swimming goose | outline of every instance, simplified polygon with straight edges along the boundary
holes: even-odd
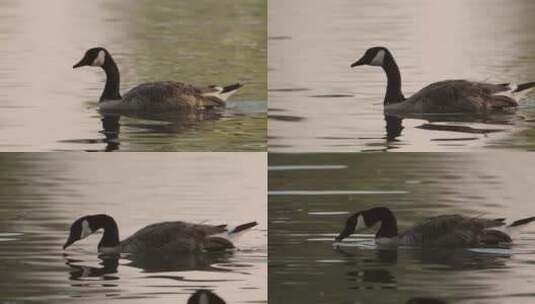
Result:
[[[376,243],[380,245],[405,245],[427,247],[464,247],[507,244],[512,242],[511,233],[526,224],[535,221],[535,216],[515,221],[509,224],[506,223],[504,218],[488,219],[458,215],[444,215],[429,218],[419,224],[413,226],[399,235],[396,219],[392,212],[387,207],[376,207],[356,213],[348,218],[342,232],[336,237],[335,241],[339,242],[353,233],[369,228],[380,222],[379,229],[375,236]]]
[[[367,50],[359,60],[353,63],[351,67],[366,65],[382,67],[387,77],[387,87],[384,102],[385,111],[412,113],[475,113],[516,107],[521,97],[531,88],[535,86],[535,81],[518,85],[512,83],[494,84],[461,80],[446,80],[430,84],[408,98],[405,98],[401,90],[401,78],[400,71],[390,51],[384,47],[374,47]]]
[[[238,83],[223,87],[217,86],[198,87],[178,82],[170,81],[143,83],[133,88],[122,97],[119,92],[120,82],[120,76],[118,68],[110,53],[104,48],[98,47],[87,50],[83,58],[72,67],[93,66],[100,67],[106,72],[106,83],[99,102],[99,109],[106,111],[139,111],[158,112],[181,111],[191,111],[206,110],[224,107],[227,99],[239,89],[242,85]]]
[[[112,217],[104,214],[98,214],[81,217],[71,225],[69,237],[63,247],[65,249],[77,241],[85,238],[98,230],[103,228],[103,235],[98,246],[99,253],[111,253],[154,254],[168,252],[189,252],[214,251],[234,248],[232,241],[243,232],[257,225],[255,221],[229,229],[224,225],[211,225],[195,224],[177,221],[152,224],[141,229],[126,239],[119,241],[119,233],[117,224]]]

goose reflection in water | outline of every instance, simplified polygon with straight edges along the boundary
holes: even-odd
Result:
[[[120,278],[117,276],[111,276],[111,274],[115,274],[118,272],[119,258],[117,257],[113,257],[101,258],[101,262],[98,264],[102,267],[97,267],[77,265],[77,263],[83,263],[84,261],[80,259],[76,259],[71,257],[67,254],[63,254],[66,260],[66,265],[71,268],[70,273],[69,279],[75,281],[82,281],[88,278],[92,278],[99,277],[104,281],[113,280],[117,280]]]
[[[351,261],[351,265],[357,265],[356,269],[352,269],[346,272],[348,281],[358,284],[363,282],[370,283],[380,283],[390,285],[394,285],[398,282],[393,270],[398,264],[406,262],[410,264],[415,261],[423,266],[437,270],[447,271],[453,269],[464,270],[498,269],[506,267],[506,261],[510,258],[510,254],[505,254],[501,251],[480,253],[469,249],[459,248],[437,248],[423,249],[419,248],[403,249],[392,248],[386,249],[375,249],[375,257],[370,257],[368,249],[361,257],[357,250],[349,250],[339,247],[334,250],[339,254],[343,256],[344,260]],[[398,255],[403,251],[404,257],[400,259]],[[437,265],[446,267],[434,267]],[[360,285],[354,288],[359,289]]]
[[[410,116],[384,115],[386,132],[387,150],[396,148],[394,144],[401,141],[397,138],[402,135],[403,125],[402,126],[403,119],[413,119],[424,120],[427,122],[415,127],[423,130],[452,132],[464,134],[488,134],[506,131],[506,126],[513,126],[523,119],[520,116],[506,113],[505,114],[483,115],[468,114],[458,115],[415,115]],[[467,124],[477,124],[483,124],[494,125],[488,128],[471,126]],[[477,139],[477,138],[454,138],[446,140],[462,140]]]
[[[372,267],[374,268],[350,270],[346,273],[348,281],[355,282],[365,282],[389,284],[395,284],[396,282],[395,276],[387,268],[381,267]],[[396,265],[398,260],[398,255],[397,250],[384,250],[380,249],[376,251],[376,260],[365,259],[365,263],[375,263],[380,262],[384,266],[389,266]],[[356,257],[356,254],[338,247],[335,250],[347,259],[352,259]],[[355,289],[359,289],[358,285]]]
[[[141,120],[143,122],[127,123],[129,127],[145,130],[146,133],[173,134],[179,134],[194,129],[199,126],[199,123],[205,121],[213,121],[218,120],[223,116],[221,112],[217,111],[205,111],[200,112],[165,114],[150,114],[146,113],[139,115],[134,113],[124,117]],[[102,126],[102,130],[98,132],[102,134],[106,137],[102,140],[106,145],[103,151],[110,152],[119,150],[120,142],[119,138],[121,122],[120,124],[121,115],[108,113],[103,115],[101,120]],[[96,150],[87,150],[91,152]]]
[[[118,150],[120,144],[118,138],[120,130],[120,125],[119,121],[121,116],[113,116],[107,115],[109,116],[104,116],[101,120],[103,129],[101,132],[105,137],[104,141],[106,144],[105,151],[110,152]]]
[[[122,256],[115,254],[103,254],[99,255],[99,267],[83,265],[81,263],[90,263],[90,261],[74,257],[68,254],[64,254],[65,264],[71,268],[69,275],[70,280],[77,281],[81,281],[93,278],[100,278],[104,281],[115,280],[119,280],[119,259],[129,261],[121,266],[132,267],[140,269],[147,273],[182,271],[201,271],[224,272],[230,272],[231,270],[214,266],[220,263],[227,263],[233,254],[232,252],[214,252],[204,254],[185,254],[169,256],[152,256],[134,255]],[[171,278],[177,279],[176,276]]]
[[[402,121],[403,119],[397,116],[385,115],[384,117],[386,124],[386,139],[388,143],[398,141],[397,137],[401,136],[402,130],[403,130]]]

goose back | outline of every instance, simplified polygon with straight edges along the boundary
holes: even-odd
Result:
[[[152,82],[139,85],[127,92],[119,102],[109,101],[101,104],[101,109],[106,110],[139,111],[152,111],[161,112],[178,110],[183,111],[208,110],[225,106],[224,101],[215,96],[211,96],[208,94],[217,92],[217,87],[198,87],[178,82],[168,81],[163,82]]]
[[[500,95],[500,93],[505,93],[511,89],[509,84],[493,84],[474,82],[463,80],[445,80],[428,85],[401,103],[385,105],[385,110],[396,110],[410,112],[435,113],[447,113],[474,112],[498,110],[517,106],[518,104],[516,100],[506,95]]]
[[[165,252],[189,252],[205,250],[235,248],[230,241],[216,236],[226,231],[225,225],[216,226],[210,225],[192,224],[184,222],[176,221],[174,222],[165,222],[153,224],[145,227],[135,233],[126,239],[120,242],[120,252],[129,253],[135,253],[140,252],[144,253]]]
[[[419,245],[431,247],[438,247],[442,246],[451,247],[462,247],[503,243],[507,243],[511,242],[511,238],[505,233],[493,228],[504,226],[504,219],[488,219],[460,216],[462,215],[441,215],[443,216],[432,217],[427,219],[423,222],[412,227],[399,236],[399,243],[407,245]]]

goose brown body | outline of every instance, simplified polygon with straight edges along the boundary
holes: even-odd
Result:
[[[504,219],[488,219],[455,215],[443,215],[429,218],[403,232],[399,237],[398,244],[407,245],[417,245],[427,247],[466,247],[486,245],[496,245],[502,243],[509,243],[512,241],[510,236],[502,231],[491,229],[505,226]]]
[[[399,110],[399,111],[415,113],[443,113],[484,112],[496,110],[502,110],[518,106],[518,102],[514,99],[508,96],[498,94],[511,90],[508,84],[492,84],[462,80],[445,80],[428,85],[413,95],[401,102],[385,105],[385,110],[394,111]]]
[[[211,93],[215,94],[219,90],[215,87],[200,87],[172,81],[166,81],[164,82],[154,82],[141,84],[133,88],[125,94],[119,102],[106,102],[101,105],[101,109],[132,111],[154,111],[158,112],[179,111],[191,111],[208,110],[225,107],[225,102],[218,97],[209,95]]]
[[[177,221],[175,222],[164,222],[150,225],[141,229],[129,237],[121,241],[118,246],[113,249],[122,253],[136,253],[141,252],[145,253],[158,251],[169,252],[182,252],[205,251],[221,250],[235,248],[231,241],[217,236],[227,231],[225,224],[220,226],[194,224]]]

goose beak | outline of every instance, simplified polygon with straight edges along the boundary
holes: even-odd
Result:
[[[353,232],[353,230],[349,228],[346,227],[335,239],[335,242],[340,242],[345,238],[352,234]]]
[[[74,65],[73,64],[73,69],[80,67],[89,65],[89,63],[85,61],[87,61],[86,57],[85,56],[84,58],[82,58],[79,62]]]
[[[335,242],[341,242],[345,237],[340,234],[340,235],[335,238]]]
[[[362,58],[357,61],[353,63],[352,63],[350,67],[352,68],[358,66],[365,65],[366,63],[364,61],[364,57]]]
[[[71,245],[76,241],[72,236],[69,236],[68,240],[66,242],[63,246],[63,250],[64,250]]]

